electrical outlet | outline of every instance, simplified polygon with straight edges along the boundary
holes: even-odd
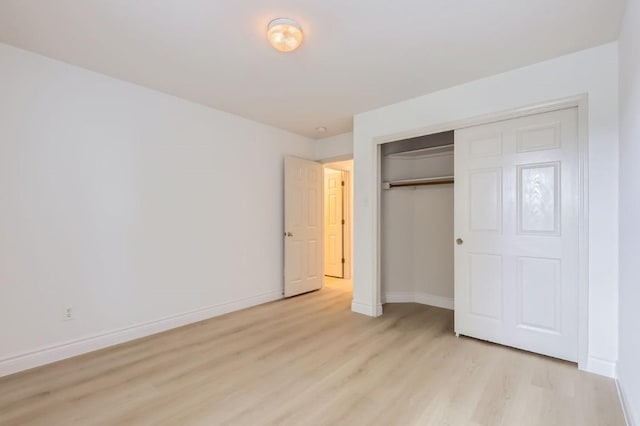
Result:
[[[73,307],[69,305],[65,307],[63,315],[63,320],[66,321],[73,320],[74,318]]]

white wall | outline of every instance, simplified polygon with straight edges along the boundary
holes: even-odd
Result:
[[[351,158],[353,154],[353,132],[349,132],[327,138],[317,139],[314,144],[313,160],[339,160]]]
[[[282,297],[283,155],[312,156],[313,141],[274,128],[0,44],[0,314],[0,375],[235,309]],[[75,320],[63,322],[63,309],[72,304]]]
[[[383,191],[381,197],[381,285],[383,302],[419,302],[452,309],[454,292],[454,255],[453,240],[454,213],[453,184],[431,186],[403,187]],[[452,176],[454,172],[454,159],[452,149],[450,152],[426,156],[415,156],[395,155],[385,156],[382,161],[382,173],[383,181],[388,181],[445,176]]]
[[[585,368],[602,374],[613,375],[617,358],[618,278],[618,186],[617,182],[618,160],[618,91],[617,42],[598,47],[433,93],[355,116],[354,125],[355,192],[354,291],[353,310],[375,316],[380,312],[380,300],[376,285],[379,274],[377,259],[377,210],[378,200],[376,139],[407,131],[405,136],[414,135],[416,130],[460,120],[588,93],[589,121],[589,241],[590,245],[589,292],[589,359]]]
[[[619,42],[620,66],[620,121],[621,125],[620,146],[620,313],[619,357],[618,372],[620,386],[625,399],[628,416],[633,418],[633,424],[640,424],[640,311],[638,306],[640,302],[640,281],[638,277],[638,263],[640,256],[640,166],[640,0],[627,0],[627,9]]]

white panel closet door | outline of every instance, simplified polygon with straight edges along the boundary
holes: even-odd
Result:
[[[293,157],[285,157],[284,234],[285,239],[284,248],[284,296],[288,297],[322,288],[323,283],[323,169],[319,163]]]
[[[467,128],[455,132],[455,234],[457,238],[455,253],[455,332],[461,334],[576,362],[578,352],[579,214],[578,108],[557,111]]]
[[[325,182],[324,197],[325,249],[324,274],[328,276],[344,278],[344,228],[343,201],[344,171],[329,169],[324,169],[324,178]]]

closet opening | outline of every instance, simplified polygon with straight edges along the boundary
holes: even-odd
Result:
[[[381,201],[381,244],[380,248],[381,262],[381,289],[382,303],[403,303],[412,302],[452,309],[454,304],[454,131],[448,131],[382,144],[381,149],[381,174],[382,178]]]
[[[324,184],[324,267],[325,285],[340,288],[351,293],[352,263],[352,241],[353,217],[352,206],[353,182],[352,178],[353,160],[344,160],[323,164]]]
[[[381,302],[412,302],[452,309],[453,330],[456,335],[488,341],[585,365],[587,328],[588,260],[585,164],[586,158],[585,106],[583,100],[570,100],[532,110],[461,125],[457,130],[379,145],[379,220],[378,247]]]

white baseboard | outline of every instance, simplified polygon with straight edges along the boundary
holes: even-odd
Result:
[[[606,360],[600,358],[588,356],[587,360],[587,364],[584,370],[592,373],[612,378],[616,378],[616,363],[612,361]]]
[[[390,292],[382,294],[382,303],[414,303],[415,299],[415,293],[411,292]]]
[[[418,303],[443,308],[453,310],[454,308],[454,299],[420,292],[389,292],[383,295],[383,303]]]
[[[627,426],[636,426],[639,424],[635,422],[636,418],[635,415],[638,413],[634,413],[624,391],[624,388],[620,382],[618,377],[615,381],[618,394]]]
[[[0,377],[76,356],[168,330],[243,309],[283,298],[280,290],[207,307],[124,328],[101,334],[74,340],[26,353],[11,356],[0,360]]]
[[[351,310],[356,313],[365,315],[373,317],[377,317],[382,315],[382,306],[383,305],[379,304],[375,306],[368,304],[360,303],[352,300]]]

